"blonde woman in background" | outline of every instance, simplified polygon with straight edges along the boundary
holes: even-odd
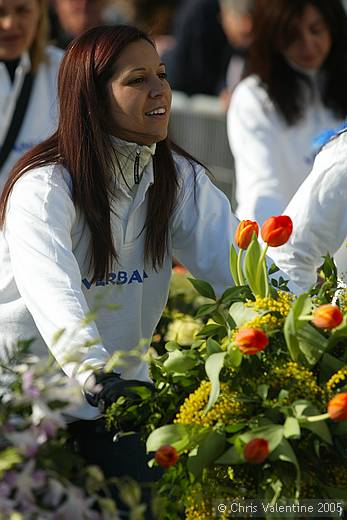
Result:
[[[63,54],[61,50],[47,45],[48,21],[46,0],[0,0],[0,190],[1,192],[11,169],[20,156],[44,139],[54,130],[57,122],[56,85],[58,68]]]

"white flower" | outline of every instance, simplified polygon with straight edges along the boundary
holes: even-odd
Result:
[[[176,341],[178,344],[186,346],[190,345],[194,342],[195,336],[200,329],[202,324],[197,320],[187,315],[185,315],[172,321],[169,325],[165,339],[167,341]]]
[[[69,486],[66,491],[67,493],[67,498],[63,504],[55,513],[52,520],[99,520],[100,516],[97,512],[90,509],[93,505],[95,501],[94,497],[86,497],[84,493],[81,490],[74,486]]]

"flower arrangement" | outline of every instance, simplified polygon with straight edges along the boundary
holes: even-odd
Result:
[[[76,382],[65,377],[51,358],[43,360],[27,353],[30,342],[22,342],[12,351],[3,356],[0,361],[0,520],[7,520],[96,520],[116,520],[120,517],[115,503],[111,497],[109,485],[98,466],[85,467],[74,451],[67,432],[66,414],[81,402],[82,395]],[[134,511],[141,508],[138,486],[134,489],[135,484],[116,482],[124,502]],[[143,514],[134,514],[134,518],[143,518]]]
[[[250,221],[241,222],[235,236],[238,253],[233,246],[230,253],[230,269],[236,284],[217,298],[212,287],[204,281],[191,279],[192,284],[204,301],[195,314],[199,329],[189,343],[181,346],[173,334],[160,355],[151,353],[152,376],[157,389],[142,429],[147,438],[147,450],[155,454],[153,462],[167,468],[158,488],[160,518],[169,520],[183,516],[187,520],[208,520],[216,517],[215,505],[221,500],[266,499],[272,504],[294,500],[320,498],[347,499],[347,307],[331,304],[336,287],[336,270],[331,258],[326,257],[322,273],[325,280],[309,292],[298,295],[290,293],[283,278],[273,278],[277,268],[266,264],[267,246],[279,247],[289,239],[293,225],[287,216],[270,218],[262,227],[261,234],[266,245],[263,249],[258,240],[258,225]],[[108,415],[111,422],[117,405]]]

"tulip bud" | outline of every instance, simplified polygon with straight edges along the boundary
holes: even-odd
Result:
[[[269,341],[268,337],[261,329],[249,328],[245,328],[240,330],[237,334],[235,338],[235,343],[239,348],[241,352],[245,354],[252,355],[264,349],[268,345]]]
[[[267,440],[262,438],[256,438],[245,444],[243,453],[246,461],[251,464],[261,464],[265,461],[269,454],[269,444]]]
[[[155,460],[160,466],[164,468],[168,468],[175,465],[177,462],[179,456],[178,455],[177,451],[173,446],[169,445],[163,445],[156,451],[155,456]]]
[[[257,222],[252,221],[248,220],[242,220],[239,224],[236,230],[234,240],[235,238],[235,242],[240,249],[247,249],[252,239],[254,232],[258,237],[259,230]]]
[[[342,392],[337,394],[329,401],[328,406],[328,411],[329,417],[333,420],[338,421],[342,421],[347,420],[347,392]]]
[[[340,325],[343,320],[343,315],[338,306],[330,304],[324,304],[314,311],[313,315],[313,319],[312,321],[315,326],[319,328],[323,328],[332,329]]]
[[[263,223],[261,230],[261,235],[264,241],[271,247],[277,247],[282,245],[287,242],[292,232],[293,228],[293,224],[291,218],[288,216],[272,216]]]

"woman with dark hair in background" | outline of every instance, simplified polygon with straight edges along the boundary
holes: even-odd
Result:
[[[282,213],[289,201],[312,168],[314,156],[313,141],[316,136],[325,130],[339,126],[347,116],[347,17],[340,0],[259,0],[254,19],[254,40],[250,50],[249,77],[242,81],[235,91],[228,115],[228,135],[235,162],[237,184],[236,193],[238,204],[237,215],[241,218],[255,219],[261,223],[270,216]]]
[[[0,0],[0,192],[11,169],[20,156],[51,134],[56,127],[57,121],[57,78],[59,65],[63,54],[61,50],[47,45],[48,17],[46,0]]]
[[[97,419],[106,406],[125,393],[129,398],[134,387],[149,387],[148,366],[142,359],[131,357],[119,374],[102,372],[110,354],[118,350],[128,351],[138,346],[143,339],[150,339],[167,300],[173,255],[196,276],[211,282],[219,294],[232,283],[228,265],[230,243],[238,223],[231,211],[227,198],[211,183],[202,166],[168,140],[167,135],[171,101],[171,92],[163,65],[151,39],[144,33],[130,26],[105,26],[91,29],[72,42],[64,56],[59,75],[60,118],[58,128],[54,135],[28,153],[15,167],[5,187],[0,203],[0,221],[3,231],[0,237],[0,317],[2,342],[9,344],[25,338],[36,338],[32,348],[42,356],[49,349],[68,376],[77,378],[84,389],[88,401],[73,414],[76,421],[72,428],[87,462],[101,465],[107,475],[130,474],[140,482],[149,479],[143,449],[130,437],[122,437],[116,444]],[[81,362],[69,358],[74,348],[86,343],[90,345]],[[99,308],[96,319],[81,326],[81,321],[95,307]],[[56,332],[64,328],[67,332],[57,341]],[[119,309],[111,313],[107,304],[119,305]],[[98,392],[93,389],[94,379],[98,384]],[[67,334],[76,328],[75,335]]]

